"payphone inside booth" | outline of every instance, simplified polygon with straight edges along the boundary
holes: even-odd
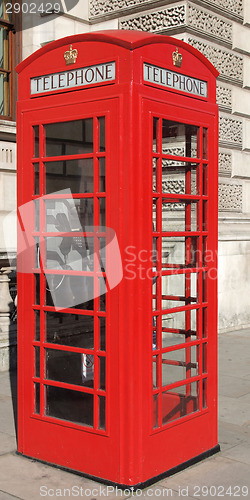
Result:
[[[216,70],[202,54],[182,41],[166,36],[118,30],[77,35],[50,43],[19,64],[18,141],[18,340],[19,344],[18,431],[18,451],[25,455],[106,481],[127,486],[142,485],[218,451],[217,430],[217,276],[218,116],[216,102]]]

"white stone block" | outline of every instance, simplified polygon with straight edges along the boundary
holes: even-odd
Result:
[[[237,178],[250,178],[250,153],[246,152],[234,151],[233,149],[232,154],[232,177]]]
[[[245,181],[243,184],[243,212],[246,213],[250,213],[250,181]],[[249,176],[250,178],[250,173]],[[250,167],[250,164],[249,165]]]
[[[241,52],[243,52],[250,53],[249,40],[250,33],[249,28],[250,27],[243,26],[237,23],[233,23],[232,40],[232,48]]]
[[[243,119],[243,150],[250,151],[250,119]]]
[[[55,22],[55,40],[62,38],[67,36],[74,35],[74,20],[61,16],[60,16],[55,19],[54,24]]]
[[[243,0],[243,4],[244,20],[244,24],[249,25],[250,27],[250,4],[249,0]]]
[[[79,34],[86,33],[90,31],[90,27],[88,23],[86,23],[75,21],[74,26],[74,32],[75,34]]]
[[[87,0],[78,0],[78,3],[72,8],[68,8],[68,11],[66,6],[70,6],[71,2],[68,0],[65,2],[62,0],[62,3],[64,7],[64,12],[69,14],[70,15],[80,19],[87,20],[89,19],[89,1]]]
[[[243,60],[243,87],[246,88],[250,89],[250,57],[245,56]]]
[[[90,30],[91,32],[96,31],[109,30],[118,29],[118,19],[114,19],[107,21],[96,24],[90,26]]]
[[[250,91],[245,89],[243,89],[239,88],[235,86],[233,87],[232,88],[232,113],[235,114],[243,116],[250,116]]]

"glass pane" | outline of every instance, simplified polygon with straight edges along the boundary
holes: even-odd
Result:
[[[185,274],[175,274],[167,276],[162,276],[162,309],[168,309],[192,304],[198,302],[198,273],[187,273]]]
[[[162,125],[162,153],[171,155],[197,158],[199,154],[198,147],[198,133],[199,127],[192,125],[167,120],[163,120]]]
[[[207,308],[203,308],[203,334],[203,338],[206,338],[207,336]]]
[[[159,119],[155,117],[153,119],[153,151],[155,152],[159,152]]]
[[[35,315],[35,339],[36,341],[40,341],[40,311],[34,311]]]
[[[93,355],[50,349],[46,349],[46,378],[52,380],[76,385],[93,387],[94,379],[94,362]]]
[[[99,417],[98,428],[104,430],[105,430],[105,416],[106,398],[103,396],[98,396],[99,406]]]
[[[34,164],[34,195],[39,195],[39,164],[37,163],[38,164]]]
[[[103,229],[106,225],[106,202],[105,198],[99,198],[99,226],[103,227]]]
[[[0,26],[0,68],[5,70],[9,70],[9,34],[8,29],[2,26]]]
[[[206,195],[207,195],[207,173],[208,167],[207,165],[203,165],[203,194]]]
[[[101,311],[105,311],[106,309],[106,290],[107,292],[106,283],[106,278],[101,277],[100,279],[99,277],[99,299],[98,310]]]
[[[105,192],[105,158],[100,158],[99,161],[99,192]]]
[[[39,243],[40,239],[37,237],[35,237],[34,240],[34,246],[33,244],[34,252],[34,267],[35,269],[39,269],[40,267],[40,247]]]
[[[159,387],[159,356],[157,355],[158,356],[153,356],[153,388],[155,389]]]
[[[46,305],[52,306],[61,309],[72,308],[89,310],[93,310],[93,299],[94,295],[93,278],[88,276],[84,276],[56,274],[47,274],[46,277],[47,281],[46,286]]]
[[[194,231],[198,231],[198,219],[197,215],[198,209],[198,203],[188,201],[178,200],[171,202],[163,200],[162,209],[162,231],[169,232]]]
[[[99,131],[99,138],[98,151],[102,152],[105,151],[105,117],[100,117],[99,119],[98,117]]]
[[[159,176],[160,160],[156,158],[153,158],[153,191],[158,192],[159,192]]]
[[[203,302],[207,302],[207,272],[203,272],[202,274],[203,284],[202,300]],[[217,272],[216,270],[215,272]]]
[[[203,231],[207,231],[207,203],[205,200],[203,203]]]
[[[204,379],[202,383],[203,387],[203,409],[207,408],[207,379]]]
[[[100,317],[99,319],[100,337],[100,350],[105,351],[106,349],[106,318],[104,318]]]
[[[47,386],[46,395],[46,399],[45,414],[48,416],[66,420],[77,423],[93,427],[93,395],[81,392],[64,389],[59,387]]]
[[[203,343],[205,344],[202,344],[202,351],[203,367],[203,373],[207,373],[207,343]]]
[[[46,312],[46,341],[49,343],[57,344],[88,349],[94,349],[94,321],[93,316],[74,314],[67,314],[56,312]]]
[[[162,386],[168,385],[194,376],[198,375],[198,350],[197,346],[193,346],[185,349],[180,349],[162,354]]]
[[[34,158],[38,158],[39,156],[39,126],[37,125],[38,126],[33,126],[33,142],[34,140],[33,151],[34,151],[33,156]]]
[[[10,4],[11,3],[7,0],[2,0],[2,2],[0,2],[0,18],[2,18],[6,20],[11,22],[12,16],[12,9],[8,8],[9,9],[6,8],[10,6],[6,4]],[[8,10],[8,13],[7,11]]]
[[[44,125],[46,141],[46,156],[51,156],[72,155],[93,152],[93,118],[78,120]]]
[[[10,107],[9,88],[9,79],[8,74],[1,74],[0,72],[0,115],[7,116],[9,116],[10,112]]]
[[[33,201],[34,205],[34,211],[35,227],[34,226],[35,231],[39,231],[40,225],[40,208],[39,201],[38,199]]]
[[[35,372],[35,377],[41,378],[40,377],[40,347],[35,346],[37,347],[34,348],[35,364],[35,369],[34,374]]]
[[[192,267],[196,267],[198,264],[199,251],[198,248],[198,238],[195,236],[190,236],[186,237],[162,237],[162,269],[181,268]]]
[[[93,229],[93,199],[89,198],[75,199],[61,199],[47,200],[45,201],[46,211],[46,232],[68,232],[75,231],[73,232],[81,231],[79,232],[92,231]]]
[[[172,346],[184,343],[192,340],[196,340],[198,334],[197,329],[197,310],[191,310],[189,311],[184,311],[167,314],[162,316],[162,346],[163,348]]]
[[[157,428],[159,425],[159,394],[155,394],[157,395],[153,395],[153,428]]]
[[[195,195],[199,194],[198,169],[198,164],[183,162],[181,162],[163,159],[162,162],[162,192],[165,193],[184,194],[191,195]]]
[[[104,357],[99,357],[99,389],[104,390],[106,389],[106,358]]]
[[[208,129],[204,128],[203,131],[203,158],[206,159],[208,158],[207,153],[207,141],[208,133]]]
[[[167,391],[162,394],[162,421],[164,425],[169,422],[180,418],[190,414],[199,410],[199,400],[198,383],[194,382],[190,384],[186,386],[184,385],[171,390]]]
[[[39,414],[40,414],[40,384],[38,383],[34,383],[34,413]]]
[[[70,189],[72,193],[93,193],[93,158],[82,159],[54,162],[46,162],[45,166],[46,168],[46,193],[49,194],[66,189]]]
[[[94,247],[93,237],[86,238],[88,237],[77,236],[71,237],[65,236],[67,237],[53,237],[45,238],[46,246],[46,252],[47,260],[44,266],[48,269],[56,269],[60,270],[65,269],[79,271],[93,271],[94,261]]]
[[[41,304],[40,303],[40,274],[34,274],[34,303],[37,305]]]

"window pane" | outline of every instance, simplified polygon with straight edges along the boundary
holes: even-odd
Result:
[[[166,314],[162,316],[162,346],[163,348],[172,346],[187,342],[187,341],[196,340],[198,332],[197,331],[197,310],[192,310],[188,311],[183,311],[174,313]]]
[[[198,382],[193,382],[193,383],[186,385],[181,386],[171,390],[162,393],[162,419],[163,425],[167,423],[190,414],[199,410],[199,397]]]
[[[100,117],[99,119],[98,117],[99,131],[99,138],[98,151],[102,152],[105,151],[105,117]]]
[[[51,386],[47,386],[46,395],[46,399],[45,414],[48,416],[66,420],[77,423],[93,427],[93,395],[81,392]]]
[[[178,200],[171,202],[165,201],[163,198],[162,209],[162,231],[168,232],[175,231],[173,232],[190,231],[198,231],[198,218],[197,214],[198,210],[198,203],[188,201]]]
[[[199,153],[198,148],[198,133],[199,127],[187,124],[167,120],[163,120],[162,127],[162,153],[177,156],[183,156],[188,157],[197,158]]]
[[[175,274],[167,276],[162,276],[162,309],[168,309],[192,304],[198,302],[198,273],[187,273],[185,274]]]
[[[7,74],[1,74],[0,72],[0,115],[7,116],[10,114],[9,94],[9,78]]]
[[[34,383],[34,413],[39,414],[40,412],[40,384],[38,383]]]
[[[70,189],[72,193],[93,193],[93,159],[84,159],[54,162],[48,162],[45,164],[46,168],[46,194],[50,194],[65,189]]]
[[[198,164],[183,162],[172,161],[164,159],[162,161],[162,192],[165,193],[183,194],[192,195],[196,195],[199,193],[198,170]]]
[[[43,266],[49,269],[55,269],[60,270],[65,269],[79,271],[93,271],[94,261],[94,244],[93,237],[87,237],[77,236],[71,237],[67,236],[63,237],[57,237],[45,238],[46,244],[46,251],[47,259]]]
[[[99,161],[99,192],[105,192],[106,187],[105,186],[105,158],[100,158]]]
[[[180,237],[162,237],[162,268],[165,269],[183,268],[190,267],[196,267],[198,263],[199,252],[198,247],[198,239],[196,236]]]
[[[46,305],[52,306],[60,309],[73,308],[85,310],[93,310],[93,301],[94,295],[93,278],[88,276],[84,276],[56,274],[47,274],[46,277],[47,280],[46,285]]]
[[[62,199],[46,200],[45,204],[46,210],[46,231],[49,232],[72,232],[70,231],[79,232],[93,231],[93,198],[83,198],[81,199]]]
[[[53,349],[46,349],[46,378],[52,380],[76,385],[93,387],[94,379],[94,363],[93,356],[85,354],[64,351]]]
[[[198,350],[197,346],[193,346],[185,349],[180,349],[162,354],[162,384],[163,386],[167,385],[198,375]]]
[[[105,430],[105,414],[106,398],[103,396],[98,396],[99,406],[99,417],[98,428],[104,430]]]
[[[93,152],[93,118],[88,118],[90,119],[79,120],[49,124],[45,125],[46,147],[46,156],[51,156],[72,155]]]
[[[9,70],[9,33],[6,27],[0,26],[0,68],[5,70]]]
[[[92,316],[75,314],[65,314],[57,312],[46,312],[46,341],[49,343],[72,346],[75,347],[90,349],[94,349],[94,320]]]

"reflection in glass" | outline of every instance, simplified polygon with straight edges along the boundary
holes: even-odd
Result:
[[[94,377],[94,365],[93,356],[79,353],[53,349],[46,349],[46,378],[52,380],[71,384],[84,386],[93,387]]]
[[[48,269],[56,269],[60,270],[65,269],[79,271],[92,271],[94,263],[94,246],[93,237],[73,236],[74,237],[66,236],[58,236],[45,238],[46,246],[46,254],[47,258],[45,267]]]
[[[99,192],[105,192],[106,187],[105,186],[105,157],[101,157],[103,158],[99,158]]]
[[[208,134],[208,130],[207,128],[203,128],[203,158],[205,159],[209,158],[207,156],[207,149],[208,151],[207,142]]]
[[[40,274],[34,274],[34,303],[37,305],[41,304],[40,303]]]
[[[106,318],[104,317],[99,317],[99,321],[100,335],[100,350],[105,351],[106,349]]]
[[[35,158],[39,158],[39,126],[37,125],[33,127],[33,138],[34,142],[33,151],[34,151],[33,156]]]
[[[34,312],[35,314],[35,339],[36,341],[40,341],[40,311],[35,310]]]
[[[162,423],[165,424],[169,422],[185,416],[197,411],[198,411],[199,407],[199,398],[198,383],[194,382],[187,386],[183,385],[169,391],[163,392],[162,397]]]
[[[46,312],[46,342],[55,344],[88,349],[94,349],[94,320],[92,315],[69,314],[57,312]]]
[[[198,145],[198,135],[199,127],[192,125],[163,119],[162,124],[162,153],[177,156],[182,156],[186,157],[197,158],[199,154]]]
[[[198,264],[199,253],[198,246],[198,238],[195,236],[182,237],[175,236],[171,237],[162,237],[162,269],[170,269],[192,267],[196,267]]]
[[[62,387],[46,386],[46,395],[45,414],[48,416],[57,418],[93,427],[93,395],[91,394],[60,388]]]
[[[39,414],[40,414],[40,384],[38,383],[34,383],[34,413]]]
[[[39,199],[37,199],[33,201],[34,212],[34,216],[35,228],[34,226],[35,231],[39,231],[40,225],[40,212]]]
[[[176,312],[169,314],[163,314],[162,319],[162,347],[169,347],[187,342],[192,340],[196,340],[197,336],[197,309],[186,311]]]
[[[163,386],[167,385],[198,375],[198,351],[196,346],[192,346],[185,349],[180,349],[165,353],[162,354],[162,384]]]
[[[39,164],[37,163],[35,164],[34,165],[34,195],[39,195]]]
[[[159,118],[154,117],[153,120],[153,152],[159,152]]]
[[[198,229],[198,203],[194,202],[179,200],[174,201],[170,202],[163,199],[162,208],[162,231],[168,232],[197,231]]]
[[[45,163],[46,177],[46,194],[54,193],[60,190],[69,189],[71,190],[72,194],[77,193],[93,193],[93,158],[84,158],[82,159],[68,160],[64,161],[48,162]]]
[[[106,386],[106,358],[104,357],[99,357],[99,389],[104,390],[105,390]]]
[[[35,377],[40,377],[40,347],[35,346],[34,348],[35,360]]]
[[[57,156],[81,154],[93,152],[93,118],[87,119],[55,123],[44,125],[46,140],[46,156]]]
[[[99,132],[98,150],[100,152],[106,151],[105,150],[105,117],[102,117],[98,118],[98,122],[99,128],[98,126]]]
[[[93,310],[93,303],[94,293],[93,278],[88,276],[53,274],[46,274],[46,305],[52,306],[60,309],[73,308],[85,310]]]
[[[107,292],[106,283],[106,278],[100,277],[99,280],[99,298],[98,303],[99,301],[98,310],[101,311],[105,311],[106,309],[106,290]]]
[[[105,227],[106,223],[106,202],[105,198],[99,198],[99,225]]]
[[[105,430],[105,414],[106,398],[103,396],[98,396],[99,406],[99,415],[98,424],[98,428],[102,430]]]
[[[180,162],[171,160],[163,159],[162,162],[162,191],[164,194],[167,193],[195,195],[199,194],[198,165],[197,163]]]
[[[46,207],[46,231],[49,232],[84,232],[93,230],[93,198],[87,198],[75,199],[51,199],[45,201]]]
[[[175,274],[167,276],[162,276],[162,309],[165,309],[189,305],[198,301],[198,273],[187,273],[185,274]]]

